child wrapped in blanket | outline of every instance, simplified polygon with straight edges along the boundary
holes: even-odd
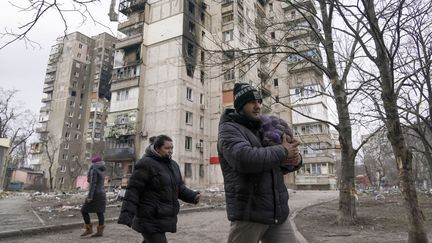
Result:
[[[288,142],[290,143],[294,141],[293,133],[287,122],[275,116],[267,116],[263,115],[260,117],[262,128],[262,146],[269,146],[279,144],[281,144],[283,138],[285,134]],[[300,155],[300,162],[297,166],[291,165],[286,165],[282,166],[284,173],[294,171],[301,167],[302,163],[302,159]]]

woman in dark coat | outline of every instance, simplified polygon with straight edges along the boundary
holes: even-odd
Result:
[[[154,140],[146,150],[145,154],[136,164],[132,175],[129,180],[118,223],[126,225],[138,232],[142,234],[146,243],[167,243],[165,232],[176,232],[177,216],[180,207],[178,199],[190,203],[198,203],[200,196],[199,192],[192,191],[186,187],[182,180],[180,171],[176,162],[171,157],[173,150],[173,140],[164,134],[150,140]]]
[[[106,204],[106,194],[104,188],[105,168],[105,164],[102,160],[101,156],[97,155],[92,158],[92,164],[90,168],[87,176],[87,180],[89,183],[89,190],[88,195],[83,206],[82,205],[81,211],[85,224],[85,232],[80,236],[86,236],[93,233],[92,226],[89,213],[96,213],[98,217],[99,223],[97,227],[97,232],[91,236],[94,237],[98,237],[103,236],[104,224],[104,215]]]

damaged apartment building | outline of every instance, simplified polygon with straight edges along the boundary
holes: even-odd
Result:
[[[105,161],[112,163],[120,172],[119,184],[125,185],[133,169],[133,163],[142,156],[151,136],[166,134],[174,139],[174,159],[179,163],[185,182],[190,185],[217,185],[223,183],[217,151],[217,135],[220,116],[225,108],[233,107],[233,88],[235,82],[247,82],[257,87],[263,96],[263,113],[276,115],[291,124],[299,140],[303,143],[301,149],[305,166],[300,172],[287,176],[286,183],[294,187],[315,189],[330,189],[335,187],[335,154],[330,148],[337,143],[331,133],[327,124],[308,119],[292,111],[286,105],[297,108],[322,120],[328,120],[328,109],[325,95],[320,95],[324,88],[323,73],[296,54],[286,56],[283,45],[294,45],[302,49],[303,54],[319,58],[318,43],[304,26],[300,30],[295,27],[302,23],[301,15],[291,6],[278,1],[256,0],[225,0],[221,1],[201,0],[119,0],[117,15],[114,0],[111,5],[110,18],[119,22],[118,29],[123,35],[115,46],[115,56],[111,87],[112,96],[105,131],[106,145],[104,155]],[[302,1],[305,7],[314,8],[312,1]]]
[[[106,33],[91,37],[86,36],[78,32],[74,32],[58,39],[56,44],[52,46],[47,66],[43,89],[44,96],[42,100],[43,105],[40,110],[39,119],[40,126],[36,129],[39,136],[39,142],[32,144],[30,165],[33,169],[42,171],[48,183],[47,187],[58,190],[70,190],[80,186],[80,181],[86,181],[85,176],[87,172],[90,157],[94,154],[101,154],[104,149],[104,127],[111,95],[109,81],[110,83],[114,57],[114,46],[117,41],[114,37]]]
[[[109,176],[111,186],[125,186],[133,168],[133,164],[143,155],[151,136],[166,134],[174,139],[174,159],[178,162],[185,182],[192,186],[221,185],[223,181],[217,150],[217,139],[219,119],[224,109],[233,107],[233,87],[236,82],[252,83],[263,95],[263,113],[275,115],[285,120],[292,126],[296,136],[301,142],[304,167],[300,171],[286,176],[286,183],[293,188],[316,189],[331,189],[335,187],[335,148],[338,143],[326,123],[308,119],[290,109],[291,107],[324,121],[328,120],[328,105],[323,94],[324,82],[322,72],[302,58],[306,54],[320,62],[318,43],[310,32],[303,24],[304,19],[292,6],[278,1],[258,0],[225,0],[221,1],[205,0],[112,0],[110,18],[118,22],[119,39],[103,34],[90,38],[78,33],[72,33],[53,46],[48,65],[44,88],[45,96],[42,101],[45,105],[41,108],[39,133],[41,138],[40,147],[33,156],[33,167],[43,170],[47,178],[52,177],[55,189],[80,187],[80,177],[85,176],[89,157],[97,153],[103,153],[103,157],[113,172]],[[303,55],[287,54],[290,47],[296,47]],[[302,1],[305,7],[314,8],[312,1]],[[48,169],[52,163],[51,177]],[[47,154],[53,154],[51,161]]]

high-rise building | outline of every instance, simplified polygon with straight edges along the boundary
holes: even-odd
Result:
[[[329,121],[328,112],[328,105],[326,95],[323,73],[319,67],[311,63],[308,59],[322,63],[319,47],[319,42],[315,34],[313,29],[319,29],[318,24],[314,16],[316,12],[313,1],[307,0],[302,1],[297,1],[297,6],[286,4],[283,5],[287,29],[285,38],[288,46],[295,50],[295,53],[289,54],[287,58],[287,66],[289,74],[290,102],[293,109],[297,111],[292,113],[292,122],[295,136],[301,141],[300,151],[302,155],[304,166],[296,174],[295,183],[297,188],[302,189],[334,189],[336,185],[335,172],[335,163],[336,157],[334,154],[335,148],[338,142],[332,135],[327,121]],[[300,14],[298,9],[302,9]]]
[[[321,96],[311,101],[296,98],[296,90],[323,87],[322,73],[316,71],[313,67],[295,68],[284,47],[287,41],[291,43],[297,39],[302,40],[306,35],[297,36],[294,32],[287,35],[286,26],[294,23],[286,20],[289,7],[277,1],[259,0],[235,0],[213,1],[191,0],[120,0],[118,30],[125,35],[116,45],[116,55],[111,87],[112,95],[107,126],[105,133],[107,145],[104,155],[106,161],[113,162],[121,171],[119,184],[126,185],[128,177],[132,171],[133,163],[142,156],[151,136],[162,134],[170,135],[174,141],[174,158],[179,164],[186,183],[194,185],[210,185],[223,183],[217,151],[217,139],[219,119],[225,108],[233,107],[233,88],[235,83],[244,82],[252,84],[260,90],[263,96],[263,113],[276,115],[285,120],[297,130],[307,125],[321,127],[320,140],[300,137],[306,148],[322,144],[327,146],[330,136],[327,124],[303,119],[285,106],[308,107],[319,114],[319,118],[327,118],[327,108],[325,97]],[[324,169],[317,170],[327,166],[330,175],[333,163],[325,155],[311,159],[309,155],[304,155],[304,163],[311,170],[322,173]],[[292,174],[286,177],[286,183],[293,185],[305,181]],[[111,8],[111,15],[117,17]]]
[[[123,180],[116,183],[125,185],[132,170],[133,162],[138,160],[143,154],[151,136],[165,134],[174,139],[174,158],[179,164],[186,183],[208,184],[207,166],[208,166],[210,136],[209,111],[208,107],[211,94],[211,83],[204,77],[212,73],[202,65],[207,58],[201,47],[206,45],[211,46],[206,37],[210,35],[211,17],[206,10],[207,6],[203,1],[170,1],[120,0],[119,11],[125,19],[119,23],[118,30],[125,35],[116,45],[116,55],[111,87],[112,95],[107,126],[105,133],[107,144],[104,156],[105,161],[115,163],[117,167],[121,168]]]
[[[41,125],[37,130],[40,136],[40,144],[32,144],[33,162],[30,166],[45,173],[45,177],[50,181],[55,189],[70,189],[75,188],[78,177],[87,173],[88,161],[91,155],[103,152],[103,138],[105,119],[110,97],[110,81],[114,55],[114,45],[117,39],[108,34],[104,33],[90,38],[78,32],[75,32],[58,39],[56,44],[52,47],[47,67],[43,90],[45,96],[42,100],[43,106],[40,110],[39,121]]]

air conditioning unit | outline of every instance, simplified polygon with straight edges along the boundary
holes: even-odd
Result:
[[[198,142],[197,144],[196,142],[196,148],[203,148],[203,143],[202,142]]]
[[[200,109],[202,110],[206,110],[206,105],[204,104],[200,104]]]

